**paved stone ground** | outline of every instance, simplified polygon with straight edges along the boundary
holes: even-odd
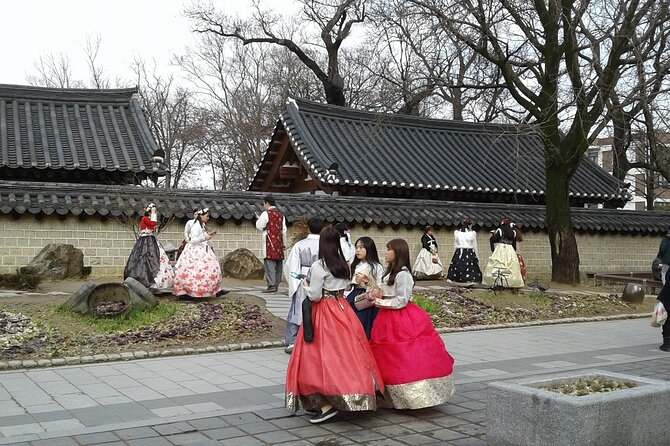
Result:
[[[380,410],[376,412],[344,413],[322,425],[311,425],[304,413],[292,415],[283,408],[283,385],[288,356],[279,348],[38,369],[0,372],[0,444],[31,445],[215,445],[311,445],[485,445],[486,384],[491,381],[574,370],[596,369],[622,372],[670,380],[670,355],[659,350],[660,329],[650,328],[646,319],[582,323],[451,333],[442,336],[456,361],[454,376],[457,385],[456,394],[450,403],[430,409],[415,411]]]

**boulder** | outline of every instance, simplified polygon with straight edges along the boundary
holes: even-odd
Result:
[[[70,244],[47,244],[40,252],[27,266],[19,268],[19,272],[23,274],[33,274],[46,276],[55,279],[63,279],[73,277],[81,277],[84,275],[83,252]]]
[[[265,273],[263,264],[249,249],[240,248],[228,253],[221,261],[221,268],[223,276],[244,280],[249,279],[262,279]]]

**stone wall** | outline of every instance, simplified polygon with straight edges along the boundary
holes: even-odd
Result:
[[[122,277],[123,268],[134,241],[132,228],[114,219],[103,219],[97,216],[83,218],[71,217],[63,219],[53,216],[37,217],[25,214],[17,218],[4,214],[0,216],[0,229],[3,235],[0,241],[3,251],[0,262],[0,273],[14,273],[18,267],[27,265],[30,261],[47,243],[70,243],[84,252],[84,265],[92,267],[92,278]],[[630,270],[648,270],[658,249],[660,235],[604,234],[577,234],[582,272]],[[247,248],[260,257],[260,233],[251,221],[245,221],[238,225],[228,222],[210,220],[208,227],[219,232],[213,241],[215,252],[220,257],[237,248]],[[546,280],[550,277],[551,261],[547,233],[537,231],[524,233],[524,240],[517,248],[525,259],[529,280],[536,278]],[[352,227],[352,240],[367,234],[375,240],[382,260],[385,252],[385,243],[394,238],[404,238],[408,241],[412,260],[416,257],[421,247],[420,240],[424,228],[407,229],[404,225],[394,231],[390,226],[380,229],[374,226],[367,229],[360,225]],[[446,268],[453,254],[453,230],[442,228],[435,231],[441,257]],[[177,248],[181,242],[184,221],[174,220],[158,237],[165,245],[168,241]],[[490,252],[487,230],[480,230],[478,236],[478,248],[480,263],[483,269]]]

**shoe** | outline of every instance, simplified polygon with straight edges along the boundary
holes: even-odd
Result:
[[[333,407],[332,408],[325,412],[326,413],[322,412],[317,415],[313,417],[308,421],[313,424],[317,424],[325,421],[337,415],[338,414],[338,410]]]
[[[265,290],[261,292],[264,293],[272,293],[277,292],[278,288],[279,287],[269,287]]]
[[[229,290],[222,289],[216,293],[216,297],[219,297],[227,294],[231,291]]]
[[[289,344],[284,350],[284,352],[290,355],[291,354],[293,349],[294,349],[294,344]]]

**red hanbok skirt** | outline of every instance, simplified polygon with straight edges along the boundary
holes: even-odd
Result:
[[[454,391],[454,385],[451,377],[454,361],[446,349],[444,343],[434,328],[429,314],[411,301],[407,306],[401,309],[381,309],[372,328],[370,344],[374,356],[381,371],[388,395],[395,408],[402,409],[417,409],[442,404],[449,400]]]
[[[287,370],[285,404],[288,409],[294,412],[301,408],[310,409],[319,409],[328,403],[339,410],[352,411],[376,410],[376,389],[384,393],[384,384],[361,323],[349,305],[345,298],[325,297],[317,302],[312,302],[312,317],[314,332],[312,343],[305,343],[303,335],[303,327],[300,326]]]

